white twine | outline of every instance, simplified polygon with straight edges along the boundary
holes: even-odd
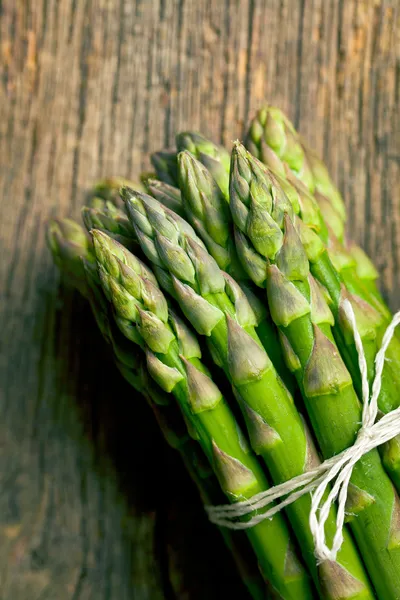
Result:
[[[395,328],[400,324],[400,310],[393,318],[384,335],[381,347],[375,358],[375,376],[370,393],[367,372],[367,365],[360,335],[357,329],[354,311],[347,298],[343,303],[343,308],[352,328],[358,356],[358,360],[362,381],[362,396],[363,404],[361,428],[358,432],[354,445],[324,462],[316,468],[279,485],[273,487],[250,498],[231,505],[205,506],[210,520],[217,525],[238,530],[253,527],[262,521],[268,519],[307,493],[312,493],[312,497],[309,521],[314,541],[316,558],[319,563],[328,560],[335,561],[343,541],[343,528],[345,517],[345,507],[349,484],[353,468],[359,459],[373,449],[400,434],[400,407],[385,415],[377,422],[378,403],[386,352],[394,333]],[[324,526],[332,506],[338,497],[338,506],[336,524],[336,530],[331,548],[327,547]],[[248,515],[254,511],[265,508],[274,501],[286,497],[267,511],[254,515],[247,522],[237,522],[237,518]],[[324,495],[332,480],[334,482],[325,502],[321,504]]]

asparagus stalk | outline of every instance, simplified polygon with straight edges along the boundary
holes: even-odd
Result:
[[[287,195],[293,194],[293,187],[297,193],[300,206],[299,215],[304,223],[317,233],[326,245],[328,254],[332,262],[349,292],[356,294],[369,303],[389,321],[391,317],[390,313],[379,294],[374,293],[358,274],[358,265],[347,249],[339,239],[334,217],[325,210],[324,215],[327,220],[327,225],[322,219],[322,215],[317,203],[299,179],[295,177],[289,169],[285,167],[287,182],[283,177],[276,175],[275,178],[280,186]],[[363,269],[363,276],[366,270]]]
[[[304,141],[299,140],[305,157],[310,167],[313,178],[316,194],[320,197],[322,202],[327,202],[337,213],[342,220],[343,224],[345,224],[347,219],[345,203],[338,189],[334,184],[324,163],[319,158],[316,152],[306,145]]]
[[[335,319],[333,330],[342,355],[351,374],[354,386],[360,398],[362,398],[362,389],[356,349],[350,325],[343,310],[343,303],[346,298],[351,302],[355,314],[357,326],[362,342],[367,364],[369,382],[371,383],[375,374],[375,358],[387,326],[387,319],[372,306],[356,294],[350,293],[343,284],[334,267],[325,248],[311,232],[306,230],[299,220],[298,225],[299,235],[307,250],[312,273],[328,291],[330,296],[332,309]],[[382,376],[382,383],[378,400],[378,407],[384,415],[400,406],[399,380],[400,366],[400,341],[398,337],[394,336],[386,352],[386,359]],[[400,436],[380,448],[385,467],[395,485],[398,492],[400,492]]]
[[[329,256],[331,260],[349,291],[358,295],[373,306],[389,320],[391,316],[386,306],[379,295],[371,293],[370,289],[358,275],[356,262],[339,239],[338,227],[332,211],[323,213],[328,223],[324,222],[320,208],[321,202],[317,202],[304,185],[290,170],[286,165],[282,165],[286,177],[275,174],[275,179],[287,196],[291,198],[293,207],[298,203],[300,209],[298,213],[304,224],[316,232],[326,245]]]
[[[229,179],[230,157],[229,153],[223,146],[216,144],[201,134],[196,132],[186,131],[177,134],[176,139],[177,147],[179,152],[186,150],[203,164],[211,174],[226,199],[229,200]],[[152,154],[152,161],[156,169],[159,179],[171,185],[171,187],[178,185],[179,179],[177,160],[177,153],[173,150],[167,150]],[[152,190],[149,190],[154,197],[182,216],[184,216],[181,211],[164,202],[162,197],[158,197]]]
[[[278,340],[276,329],[265,309],[260,308],[260,303],[256,291],[251,289],[251,285],[237,255],[233,237],[233,225],[229,207],[223,195],[211,174],[204,165],[197,160],[187,150],[178,154],[178,174],[179,184],[182,191],[182,200],[187,218],[221,269],[225,271],[240,283],[254,311],[259,317],[257,321],[256,332],[279,374],[291,392],[295,391],[295,382],[285,364]],[[204,145],[215,146],[205,138],[202,138]],[[243,288],[243,279],[247,279],[247,286]],[[178,135],[177,142],[179,147],[179,139]]]
[[[329,229],[328,252],[335,267],[341,275],[346,286],[350,291],[359,295],[373,306],[390,320],[391,315],[379,291],[376,283],[378,275],[370,260],[362,249],[353,243],[347,246],[345,239],[345,220],[336,205],[335,198],[339,198],[344,206],[339,192],[331,180],[325,166],[319,158],[299,140],[298,142],[304,151],[304,159],[308,160],[313,174],[316,187],[315,196]],[[300,181],[292,176],[291,180],[293,184]],[[353,255],[350,251],[351,246],[354,250]]]
[[[308,162],[313,176],[315,187],[315,196],[317,199],[326,220],[331,226],[337,239],[345,246],[349,253],[353,256],[354,262],[353,266],[358,277],[364,284],[370,293],[375,296],[382,306],[387,308],[382,298],[377,283],[378,277],[378,273],[372,262],[361,247],[353,242],[346,243],[345,236],[345,230],[347,217],[344,202],[338,189],[333,182],[325,165],[314,150],[312,150],[302,139],[300,142],[304,152],[305,158]]]
[[[127,185],[134,189],[141,191],[145,191],[145,187],[139,182],[130,180],[126,178],[117,176],[113,176],[99,180],[89,194],[89,204],[95,208],[96,203],[96,199],[104,200],[115,204],[116,206],[121,207],[121,200],[119,194],[120,186]]]
[[[358,265],[355,256],[362,260],[362,250],[357,247],[356,254],[352,254],[344,245],[339,242],[335,235],[331,232],[329,237],[329,241],[327,247],[327,252],[331,262],[339,275],[347,290],[359,296],[381,314],[385,319],[387,324],[391,321],[392,315],[380,296],[367,282],[372,280],[362,279],[357,275],[361,270],[365,278],[366,270],[362,264]],[[369,259],[364,253],[365,258],[363,264],[366,264]]]
[[[294,216],[289,201],[284,199],[269,171],[240,145],[236,143],[232,156],[230,195],[232,212],[237,231],[236,237],[239,253],[250,275],[254,270],[252,262],[256,262],[260,271],[263,263],[266,275],[264,279],[272,318],[281,331],[284,349],[296,375],[313,428],[324,457],[330,457],[353,444],[361,419],[361,406],[353,387],[351,378],[337,350],[331,331],[332,317],[321,294],[318,301],[318,320],[313,315],[309,277],[309,261],[304,247],[292,223]],[[399,520],[400,502],[381,464],[378,451],[372,451],[357,462],[350,482],[354,485],[350,500],[354,506],[348,511],[357,514],[349,523],[379,597],[386,600],[400,597],[400,525]],[[324,247],[319,238],[314,234],[319,246]],[[303,225],[301,230],[313,233]],[[301,226],[301,220],[297,218],[296,223]]]
[[[230,154],[223,146],[215,144],[210,140],[199,133],[187,131],[179,133],[176,137],[176,141],[178,152],[187,151],[202,163],[211,174],[216,182],[225,198],[229,200],[229,182]]]
[[[159,289],[142,275],[140,263],[121,246],[102,232],[93,230],[94,246],[103,288],[115,309],[119,326],[126,336],[141,347],[145,351],[148,369],[151,375],[164,390],[173,393],[188,424],[194,438],[198,440],[218,478],[222,489],[231,502],[250,497],[266,488],[267,483],[262,470],[247,445],[234,416],[200,359],[200,348],[195,337],[179,319],[169,311],[166,301]],[[246,531],[258,558],[262,572],[283,598],[312,598],[312,593],[306,573],[294,557],[290,543],[289,534],[282,516],[278,515],[270,521],[265,521]]]
[[[340,194],[331,181],[325,168],[325,173],[322,172],[322,163],[320,162],[318,171],[316,160],[313,162],[314,172],[307,158],[296,131],[287,117],[277,108],[267,105],[259,110],[251,123],[244,144],[253,155],[269,165],[273,170],[272,161],[282,159],[312,193],[316,191],[325,197],[329,196],[329,200],[344,223],[346,214],[345,206]]]
[[[204,459],[199,444],[190,438],[186,425],[181,414],[169,395],[156,385],[149,375],[141,356],[135,352],[135,356],[140,364],[140,369],[134,369],[123,363],[117,363],[120,372],[132,387],[141,393],[151,408],[166,442],[173,448],[178,451],[187,470],[198,491],[204,505],[216,505],[222,503],[221,495],[218,481],[212,470],[204,464]],[[232,555],[240,577],[254,600],[262,600],[265,596],[266,587],[257,568],[256,558],[244,532],[231,530],[224,528],[218,528],[225,542]]]
[[[327,289],[331,295],[335,320],[334,333],[341,352],[350,371],[358,395],[362,398],[362,391],[357,352],[354,344],[354,340],[341,307],[345,297],[351,301],[356,313],[358,328],[360,332],[367,361],[369,381],[372,382],[375,371],[375,357],[391,315],[383,302],[376,294],[370,292],[357,278],[352,258],[331,232],[327,248],[312,231],[298,222],[299,232],[307,252],[313,274]],[[398,407],[400,403],[399,385],[400,361],[400,341],[398,336],[394,336],[388,350],[379,400],[379,408],[385,414]],[[381,449],[384,464],[396,486],[396,490],[400,491],[400,438],[384,445]],[[262,285],[265,278],[264,261],[254,260],[249,263],[258,266],[259,281]],[[302,204],[304,201],[304,189],[292,177],[289,182],[295,186]],[[275,183],[282,184],[283,180],[275,175]],[[340,271],[340,278],[337,271],[334,266]],[[301,212],[302,221],[306,222]],[[278,160],[276,156],[275,167]],[[286,182],[285,192],[288,188]],[[271,173],[267,176],[271,179]]]
[[[275,172],[285,175],[285,163],[299,180],[315,195],[327,223],[340,243],[344,244],[346,217],[345,205],[340,193],[330,178],[327,168],[314,152],[301,139],[292,124],[279,109],[269,106],[265,106],[256,115],[251,124],[247,134],[245,144],[251,153],[265,163]],[[371,269],[368,267],[366,279],[362,279],[366,273],[363,267],[365,260],[361,253],[365,254],[360,248],[360,253],[356,251],[354,255],[356,261],[361,260],[360,266],[353,269],[352,277],[360,278],[365,284],[371,295],[379,301],[382,309],[388,311],[376,284],[376,277],[371,277]],[[372,300],[370,295],[366,300]]]
[[[182,203],[181,194],[179,189],[162,181],[151,178],[147,180],[146,186],[149,193],[151,195],[163,204],[181,216],[184,216],[184,208]]]
[[[83,227],[71,219],[65,218],[63,219],[54,219],[49,222],[46,230],[47,242],[56,265],[67,277],[70,284],[78,289],[82,295],[87,296],[87,286],[84,266],[82,260],[82,256],[89,262],[95,262],[91,241]]]
[[[144,397],[151,409],[154,415],[166,442],[173,448],[179,452],[184,465],[196,487],[204,504],[218,504],[222,502],[217,479],[210,468],[206,466],[198,444],[191,439],[181,413],[175,403],[171,402],[171,396],[165,392],[150,378],[142,354],[135,351],[135,346],[116,327],[112,317],[107,323],[109,327],[105,335],[106,340],[111,343],[115,363],[121,373],[130,385]],[[254,600],[261,600],[265,598],[266,586],[258,570],[256,559],[244,532],[230,530],[223,528],[218,528],[233,558],[240,577]],[[88,285],[92,292],[88,294],[97,323],[101,314],[100,323],[104,322],[104,316],[108,310],[108,305],[99,286],[97,271],[89,268],[87,272]]]
[[[203,504],[208,505],[221,505],[225,500],[220,488],[217,477],[206,463],[206,459],[198,443],[190,438],[186,425],[178,408],[171,400],[170,394],[162,391],[149,376],[144,364],[141,372],[140,391],[149,404],[161,429],[164,438],[168,444],[179,452],[183,463],[197,489]],[[263,600],[266,596],[268,583],[264,582],[257,567],[257,559],[244,532],[218,527],[219,531],[232,555],[240,577],[254,600]],[[131,384],[132,370],[120,365],[120,371]]]
[[[213,177],[206,167],[187,151],[178,153],[178,178],[186,218],[190,222],[221,269],[227,272],[233,277],[239,280],[247,277],[238,259],[232,235],[232,223],[230,214],[229,205]]]
[[[124,210],[116,187],[118,183],[125,181],[121,178],[113,178],[99,182],[95,187],[95,191],[100,191],[101,195],[95,195],[91,197],[88,205],[83,207],[82,212],[83,221],[87,230],[89,231],[94,228],[99,229],[118,241],[124,246],[133,252],[137,252],[139,248],[133,227],[131,226]],[[180,190],[159,180],[149,177],[146,181],[146,189],[163,204],[179,214],[184,212]],[[143,186],[136,185],[135,189],[143,189]],[[117,192],[119,200],[116,199]]]
[[[246,138],[246,146],[256,157],[260,159],[282,178],[288,178],[290,182],[303,195],[305,189],[314,194],[331,233],[340,242],[343,251],[345,224],[345,206],[340,194],[330,179],[325,166],[309,149],[307,154],[305,148],[292,124],[280,110],[274,107],[266,106],[259,111],[252,122]],[[367,287],[361,286],[356,269],[352,263],[349,278],[353,288],[357,284],[359,294],[367,301],[379,302],[382,310],[387,314],[387,308],[376,287],[372,295]],[[339,247],[336,240],[335,248]],[[325,242],[329,241],[322,236]]]
[[[127,248],[132,251],[138,250],[139,246],[137,242],[134,230],[130,224],[125,212],[109,200],[104,200],[99,198],[95,198],[91,206],[85,206],[82,210],[82,218],[86,228],[89,232],[92,228],[96,228],[106,233],[118,241]]]
[[[96,321],[105,339],[112,347],[115,364],[129,384],[144,397],[152,410],[166,442],[180,453],[183,462],[198,490],[204,504],[222,504],[217,478],[210,469],[205,467],[200,448],[189,436],[186,425],[177,407],[171,400],[171,396],[162,390],[149,376],[142,355],[137,353],[133,344],[116,328],[114,320],[109,314],[109,306],[102,292],[94,263],[94,257],[89,239],[82,227],[70,219],[52,220],[48,228],[48,241],[55,261],[61,271],[68,274],[71,283],[89,300]],[[219,528],[226,544],[232,554],[241,577],[253,599],[260,600],[265,597],[265,587],[252,556],[252,550],[243,532]]]
[[[350,370],[357,393],[362,399],[362,393],[358,362],[358,357],[353,338],[342,312],[342,303],[345,298],[350,300],[356,313],[358,326],[366,355],[370,384],[375,374],[375,357],[391,315],[378,296],[367,292],[365,282],[358,281],[355,275],[355,265],[349,252],[339,243],[334,234],[330,232],[328,246],[324,246],[312,230],[318,230],[304,219],[304,212],[300,211],[302,222],[298,220],[298,229],[309,259],[312,272],[328,290],[331,296],[332,306],[335,318],[334,331],[336,339],[347,366]],[[378,408],[385,414],[398,407],[400,403],[399,385],[400,361],[400,350],[399,337],[395,335],[388,350]],[[396,490],[400,491],[400,438],[397,438],[381,447],[384,464],[396,486]],[[299,193],[300,206],[304,206],[304,188],[291,176],[290,181]],[[368,269],[368,260],[366,257],[364,273],[368,272],[371,278],[371,264]],[[263,267],[259,264],[259,271],[264,274]],[[309,206],[307,212],[308,221],[313,222],[309,218]],[[283,181],[276,176],[279,185]],[[303,223],[307,223],[311,228],[304,227]],[[288,188],[286,183],[285,192]]]
[[[302,473],[319,461],[304,424],[289,393],[282,383],[258,338],[254,328],[254,318],[244,296],[231,294],[232,281],[221,272],[213,259],[188,231],[188,225],[146,195],[126,190],[124,194],[128,213],[144,252],[153,263],[158,282],[175,296],[186,316],[200,335],[208,335],[214,350],[214,358],[224,369],[233,386],[247,425],[252,447],[266,462],[275,483],[280,483]],[[347,532],[337,562],[317,567],[313,553],[314,547],[309,528],[310,497],[304,497],[290,506],[287,511],[308,565],[320,592],[327,598],[369,598],[373,597],[359,557]],[[335,517],[333,509],[327,525],[327,535],[333,537],[335,528]]]
[[[157,178],[162,181],[172,186],[176,186],[178,178],[177,174],[176,151],[171,149],[172,150],[163,150],[156,152],[151,155],[151,161],[156,172]]]
[[[348,245],[348,250],[355,260],[355,266],[358,276],[363,282],[368,289],[370,293],[374,295],[379,299],[381,298],[377,283],[379,274],[372,262],[362,248],[353,242],[349,242]]]

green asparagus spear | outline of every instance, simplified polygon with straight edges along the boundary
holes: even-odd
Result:
[[[62,265],[65,270],[68,261],[72,260],[72,268],[68,268],[69,272],[75,271],[75,267],[81,264],[81,256],[86,259],[87,269],[86,274],[90,292],[86,289],[84,294],[91,299],[92,308],[101,329],[106,338],[112,345],[115,358],[120,370],[132,385],[146,395],[148,401],[155,398],[157,402],[151,401],[151,405],[160,424],[166,434],[167,418],[170,426],[172,418],[176,424],[179,417],[173,413],[168,415],[163,407],[166,403],[168,396],[149,383],[148,379],[144,381],[143,365],[139,365],[140,361],[137,352],[132,352],[131,344],[126,348],[120,335],[113,329],[112,334],[110,328],[110,321],[105,314],[107,310],[102,293],[98,288],[97,275],[90,266],[91,257],[85,245],[81,245],[79,258],[77,253],[78,244],[74,244],[72,253],[69,244],[64,248],[65,242],[59,235],[52,241],[51,248],[60,265],[59,254],[63,257]],[[237,533],[224,530],[224,537],[233,551],[239,569],[254,598],[261,598],[264,594],[255,575],[243,553],[243,543]],[[203,497],[210,492],[212,485],[204,483],[204,480],[198,472],[195,480],[201,490]],[[193,476],[197,463],[191,463],[193,457],[188,455],[187,448],[180,447],[181,452]],[[176,426],[172,431],[169,425],[168,443],[176,445],[182,436],[177,436]],[[79,226],[75,224],[72,230],[75,240],[81,234],[80,238],[87,243],[87,237]],[[135,267],[155,284],[155,280],[152,276],[139,261],[135,261]],[[130,255],[125,255],[131,257],[126,259],[131,265],[134,258]],[[54,237],[51,232],[49,238]],[[69,227],[68,231],[72,228],[70,223]],[[151,391],[151,398],[148,396]]]
[[[239,281],[247,277],[238,259],[232,235],[232,223],[230,214],[229,205],[208,169],[196,159],[187,150],[178,154],[178,178],[186,218],[194,228],[221,269],[227,272]]]
[[[327,289],[331,295],[332,307],[335,318],[334,333],[341,352],[351,373],[357,393],[362,397],[361,383],[358,364],[358,355],[356,351],[352,334],[350,333],[341,309],[342,302],[346,298],[353,302],[366,356],[370,383],[374,377],[375,369],[374,360],[390,318],[390,313],[379,295],[371,293],[364,281],[357,278],[355,264],[349,252],[338,241],[331,230],[327,248],[308,227],[304,227],[305,221],[303,212],[301,212],[302,221],[298,221],[298,230],[308,256],[313,273]],[[379,399],[379,408],[384,414],[400,406],[400,395],[397,391],[400,385],[399,375],[400,371],[400,350],[399,337],[395,335],[389,347],[383,375],[383,382]],[[381,447],[384,463],[399,492],[400,470],[400,440],[396,439]],[[304,191],[291,177],[289,182],[293,184],[301,197]],[[265,273],[260,263],[259,272]],[[279,185],[282,181],[275,177]]]
[[[171,396],[158,387],[153,380],[149,377],[147,369],[140,355],[136,351],[134,355],[138,362],[138,367],[134,368],[123,363],[116,364],[124,378],[138,391],[142,394],[151,408],[166,442],[179,452],[184,465],[197,489],[204,505],[215,505],[223,503],[224,498],[220,491],[218,481],[212,470],[206,465],[199,446],[188,434],[187,427],[177,406],[171,400]],[[224,528],[219,528],[226,545],[230,549],[238,571],[251,596],[255,600],[263,600],[265,596],[265,585],[257,568],[256,558],[244,532],[231,530]]]
[[[310,167],[314,182],[316,194],[318,194],[323,202],[327,202],[334,209],[345,224],[347,216],[346,213],[346,208],[342,196],[330,177],[329,173],[324,163],[319,158],[316,152],[307,146],[304,141],[300,140],[304,155]]]
[[[346,215],[344,202],[339,191],[333,182],[325,165],[320,159],[315,151],[310,148],[304,141],[299,139],[313,176],[315,187],[315,196],[321,208],[323,214],[340,243],[344,245],[345,235]],[[364,251],[352,241],[348,248],[353,257],[354,261],[349,277],[354,276],[354,271],[371,295],[376,297],[381,307],[387,314],[388,310],[376,283],[378,277],[378,273],[371,261]]]
[[[151,155],[151,161],[156,172],[157,178],[162,181],[172,186],[177,186],[177,182],[178,178],[177,175],[176,150],[162,150],[157,152],[156,152]]]
[[[335,320],[334,333],[341,352],[351,373],[356,390],[361,398],[362,392],[358,363],[358,358],[353,339],[341,307],[345,298],[351,300],[355,309],[367,361],[369,378],[371,384],[375,371],[374,360],[385,330],[390,319],[390,313],[379,294],[371,292],[365,284],[358,279],[355,266],[350,255],[331,232],[327,249],[314,233],[299,222],[299,232],[307,252],[313,274],[327,289],[332,297]],[[400,406],[400,395],[398,391],[400,384],[400,336],[394,336],[389,347],[383,375],[383,382],[379,399],[379,408],[384,414]],[[381,449],[385,466],[399,491],[400,471],[400,438],[387,444]],[[273,152],[270,148],[264,155],[265,160],[281,173],[286,170],[277,156],[272,162],[270,158]],[[261,284],[266,277],[262,261],[258,259],[251,262],[253,270],[256,264]],[[291,178],[290,183],[295,185],[299,193],[305,191]],[[275,176],[275,180],[281,185],[282,180]],[[295,145],[295,135],[291,143]],[[302,147],[298,150],[300,157]],[[337,271],[334,266],[340,271],[340,277]]]
[[[315,196],[326,222],[336,238],[343,246],[344,240],[346,217],[345,204],[338,190],[331,180],[327,168],[314,151],[309,148],[301,138],[285,115],[277,108],[266,106],[259,111],[252,122],[246,138],[246,144],[251,153],[265,163],[275,172],[283,176],[288,174],[287,165],[295,175],[295,179],[302,182]],[[375,306],[373,300],[379,302],[381,311],[387,314],[388,310],[376,284],[371,284],[371,273],[373,267],[363,251],[354,253],[357,263],[349,275],[349,281],[361,280],[368,293],[366,297],[361,289],[360,296]],[[366,260],[370,263],[365,270]],[[358,260],[362,262],[357,269]],[[372,278],[376,281],[376,274]]]
[[[100,229],[101,231],[105,232],[133,252],[138,249],[138,244],[136,240],[135,233],[125,213],[112,202],[96,198],[95,201],[95,206],[85,206],[82,210],[82,218],[87,230],[89,231],[94,228]]]
[[[300,180],[304,183],[311,193],[318,192],[323,196],[329,195],[330,202],[344,222],[346,217],[345,206],[340,194],[331,181],[322,161],[317,161],[316,155],[312,156],[313,162],[311,166],[297,133],[289,119],[278,108],[267,105],[260,109],[251,123],[245,142],[246,146],[251,153],[262,161],[270,165],[274,169],[271,163],[274,159],[271,152],[284,161]]]
[[[191,439],[188,433],[187,427],[177,406],[171,400],[171,396],[161,390],[149,376],[146,368],[143,364],[139,374],[123,365],[119,365],[120,371],[128,382],[138,389],[137,374],[140,378],[139,385],[140,391],[149,404],[161,429],[163,436],[168,444],[179,452],[183,463],[198,491],[204,505],[221,505],[225,500],[220,488],[217,478],[210,467],[205,463],[206,459],[197,442]],[[237,569],[252,598],[256,600],[264,600],[266,596],[266,584],[261,577],[257,567],[257,559],[244,532],[231,530],[226,528],[218,528],[226,545],[230,549]]]
[[[77,286],[84,297],[88,298],[96,321],[106,341],[111,345],[115,362],[121,373],[131,386],[143,395],[153,412],[165,439],[170,446],[178,450],[187,469],[199,492],[204,504],[222,504],[217,480],[211,469],[205,467],[197,444],[191,440],[181,414],[175,404],[171,400],[171,396],[158,387],[149,376],[142,355],[137,352],[135,347],[116,327],[113,318],[109,316],[109,305],[101,290],[91,245],[82,227],[70,219],[53,220],[48,227],[48,240],[55,261],[61,270],[69,275],[71,284]],[[255,558],[243,532],[219,528],[227,546],[232,553],[239,573],[254,600],[262,600],[265,596],[265,586],[256,567]]]
[[[387,318],[357,294],[349,292],[343,284],[329,257],[327,250],[319,242],[299,221],[298,226],[299,235],[308,253],[312,273],[328,291],[331,299],[331,306],[335,319],[334,334],[342,355],[351,374],[354,386],[360,398],[362,398],[362,390],[357,351],[355,345],[350,325],[343,309],[343,302],[347,299],[352,304],[366,359],[369,381],[371,386],[375,373],[375,357],[379,348],[388,323]],[[400,339],[394,335],[386,353],[386,359],[382,375],[382,383],[378,400],[378,406],[381,412],[386,414],[400,406],[399,380],[400,366]],[[384,464],[397,488],[400,492],[400,438],[380,447]]]
[[[84,266],[82,262],[82,257],[94,263],[95,259],[93,254],[91,241],[88,235],[81,225],[70,219],[65,218],[63,219],[54,219],[49,222],[46,230],[47,242],[52,254],[54,262],[57,266],[67,277],[70,284],[78,289],[85,297],[87,289]]]
[[[275,147],[267,146],[267,141],[271,136],[267,134],[258,142],[258,146],[254,146],[251,127],[247,139],[248,148],[255,151],[257,156],[262,158],[262,162],[268,165],[275,174],[282,188],[285,178],[296,189],[303,204],[307,201],[307,211],[301,215],[303,222],[315,228],[325,243],[331,245],[331,251],[341,255],[348,254],[343,246],[345,223],[342,212],[335,203],[320,191],[314,187],[314,181],[310,174],[311,168],[308,163],[304,148],[297,133],[292,125],[279,109],[268,108],[267,129],[273,129],[273,123],[279,128],[275,121],[282,123],[281,133],[283,137],[279,145],[275,140]],[[388,318],[389,312],[375,285],[374,293],[370,290],[370,286],[365,286],[357,272],[357,264],[352,261],[346,264],[345,276],[351,292],[355,293],[374,306]],[[309,218],[310,207],[313,220],[316,216],[315,207],[316,201],[323,216],[329,230],[318,230]],[[296,147],[296,159],[287,157],[287,149],[282,140],[287,133],[289,141],[289,148]],[[326,181],[323,190],[331,189],[333,198],[341,198],[339,193],[334,186]],[[262,126],[256,115],[252,126],[257,130]],[[315,196],[310,196],[309,188],[314,191]],[[290,159],[290,166],[286,161]]]
[[[94,246],[103,288],[115,309],[119,326],[125,335],[144,349],[150,374],[164,390],[173,393],[194,436],[199,442],[214,469],[223,490],[232,503],[239,498],[248,498],[265,489],[267,484],[262,470],[246,443],[233,414],[200,360],[200,348],[195,337],[179,319],[168,310],[167,302],[159,289],[143,276],[140,263],[116,242],[99,231],[93,230]],[[288,561],[292,561],[292,552],[288,533],[282,515],[269,521],[265,521],[246,531],[259,560],[260,567],[267,580],[271,581],[283,598],[310,598],[312,594],[307,576],[301,565],[297,562],[290,568]]]
[[[171,396],[162,390],[149,376],[142,353],[136,352],[135,347],[116,327],[113,319],[107,319],[108,306],[98,282],[97,272],[90,268],[91,262],[87,267],[87,282],[90,289],[87,293],[97,322],[103,330],[103,323],[107,321],[107,329],[104,338],[112,345],[114,360],[120,372],[130,385],[144,397],[153,412],[164,438],[168,444],[179,452],[182,460],[192,480],[197,488],[203,503],[208,505],[223,503],[217,479],[211,469],[206,466],[197,443],[190,439],[187,427],[177,406],[171,400]],[[224,528],[218,528],[234,560],[239,574],[254,600],[264,600],[266,592],[266,586],[257,568],[256,558],[244,532],[231,530]]]
[[[120,187],[126,185],[139,191],[145,191],[145,188],[141,182],[133,181],[123,177],[115,176],[105,178],[97,182],[89,194],[89,198],[87,204],[96,208],[96,199],[99,199],[114,203],[116,206],[121,207],[121,200],[119,194]]]
[[[391,314],[376,288],[374,293],[361,277],[359,277],[356,260],[351,255],[339,238],[344,235],[337,224],[340,219],[334,220],[333,210],[323,212],[328,224],[321,222],[317,225],[318,219],[322,219],[321,210],[316,208],[315,200],[308,192],[302,182],[293,175],[289,169],[285,166],[287,182],[279,176],[275,177],[278,183],[287,195],[291,186],[297,191],[301,209],[299,214],[303,222],[316,232],[326,244],[329,256],[347,289],[369,303],[384,316],[389,323],[391,319]]]
[[[148,179],[146,187],[150,195],[151,195],[163,204],[181,216],[184,216],[184,208],[182,203],[181,194],[179,189],[160,180],[154,179]]]
[[[187,131],[177,134],[176,141],[178,152],[184,151],[188,151],[202,163],[211,174],[218,185],[225,198],[229,200],[229,182],[230,154],[223,146],[215,144],[210,140],[199,133]]]
[[[255,312],[259,314],[256,330],[274,365],[280,375],[291,392],[295,391],[295,382],[285,364],[277,339],[276,329],[266,311],[259,308],[261,303],[257,298],[257,292],[251,286],[247,275],[241,265],[237,255],[233,237],[233,226],[230,211],[225,198],[207,168],[192,156],[187,150],[178,154],[178,174],[179,184],[182,191],[182,200],[187,218],[221,269],[225,271],[240,283],[243,289],[243,279],[247,279],[247,290],[246,294],[251,306],[256,308]],[[209,145],[214,146],[211,142],[203,138]],[[232,290],[235,285],[232,281]],[[177,141],[179,147],[179,135]]]
[[[355,256],[342,244],[341,244],[332,231],[329,236],[329,241],[327,245],[327,250],[331,263],[338,273],[347,290],[351,293],[355,294],[359,296],[368,303],[384,317],[387,323],[391,322],[392,315],[386,305],[382,300],[379,293],[374,292],[371,286],[366,285],[366,280],[359,278],[357,273],[363,266],[358,266]],[[360,248],[357,256],[361,257],[362,250]],[[364,263],[369,260],[364,254],[365,258]]]
[[[246,422],[253,450],[264,458],[275,483],[280,483],[304,472],[318,461],[310,437],[289,393],[278,376],[254,329],[254,316],[244,296],[231,294],[232,281],[223,274],[205,248],[188,235],[188,225],[146,195],[126,190],[124,194],[128,213],[144,252],[153,263],[158,281],[174,294],[186,316],[199,333],[208,336],[214,349],[214,358],[222,366],[233,385]],[[350,539],[345,531],[345,542],[336,563],[317,567],[313,551],[314,547],[309,528],[310,497],[304,497],[289,507],[287,512],[298,538],[308,565],[320,590],[326,598],[371,598],[372,594],[360,560]],[[328,537],[333,537],[335,529],[335,518],[333,510],[327,528]],[[346,591],[339,582],[346,582]]]
[[[104,180],[98,184],[95,189],[99,189],[103,197],[96,195],[91,198],[88,206],[84,206],[82,210],[82,215],[83,221],[88,231],[95,228],[105,232],[133,252],[137,252],[139,248],[133,227],[130,224],[125,212],[121,207],[121,201],[116,199],[116,185],[124,181],[122,178],[112,178],[114,179]],[[183,212],[180,190],[163,182],[150,177],[146,182],[146,189],[163,204],[178,213]],[[135,189],[139,189],[138,185]]]
[[[256,262],[258,271],[264,265],[266,276],[263,283],[266,288],[272,318],[281,331],[285,342],[283,346],[294,369],[313,428],[324,457],[332,456],[353,444],[361,421],[361,406],[353,387],[351,378],[337,350],[331,331],[332,317],[321,294],[319,298],[319,317],[317,322],[313,316],[307,252],[311,251],[310,247],[305,249],[292,222],[294,217],[289,200],[285,199],[268,169],[248,153],[241,144],[236,144],[232,153],[230,204],[237,231],[236,237],[239,253],[250,275],[254,270],[252,262]],[[350,523],[358,545],[379,597],[386,600],[400,597],[400,546],[399,499],[381,464],[378,451],[372,451],[361,459],[354,468],[351,483],[355,486],[350,497],[353,507],[347,511],[357,514]],[[313,234],[319,246],[325,248],[317,235]],[[303,225],[307,235],[312,231]]]
[[[361,247],[351,241],[346,247],[355,260],[355,266],[357,274],[360,279],[368,289],[370,293],[374,295],[379,299],[381,298],[377,282],[379,275],[377,270],[370,259]]]

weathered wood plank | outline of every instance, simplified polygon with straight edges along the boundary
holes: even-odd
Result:
[[[140,561],[143,543],[151,556],[154,519],[160,504],[152,500],[157,490],[154,480],[150,491],[145,485],[149,468],[160,475],[164,468],[153,459],[153,444],[161,444],[154,428],[154,441],[141,438],[142,426],[120,396],[129,392],[113,370],[106,378],[107,356],[98,356],[99,339],[86,327],[91,318],[73,293],[57,292],[58,277],[44,244],[45,221],[53,215],[78,215],[86,188],[101,174],[134,175],[149,166],[148,152],[173,143],[177,128],[199,128],[227,144],[241,135],[250,115],[265,99],[282,107],[325,158],[344,194],[349,211],[350,232],[374,257],[382,274],[382,286],[393,308],[400,304],[400,149],[399,145],[400,35],[398,2],[394,0],[224,0],[216,3],[211,0],[84,0],[2,0],[1,13],[0,185],[3,209],[0,224],[1,328],[2,332],[0,426],[0,588],[3,599],[156,598],[159,582],[155,560]],[[151,430],[151,419],[144,408],[140,417]],[[136,437],[133,449],[122,440]]]

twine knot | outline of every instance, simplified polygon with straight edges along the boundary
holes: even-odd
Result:
[[[358,432],[356,442],[356,444],[360,444],[366,441],[374,440],[375,432],[373,426],[365,426],[363,425]]]

